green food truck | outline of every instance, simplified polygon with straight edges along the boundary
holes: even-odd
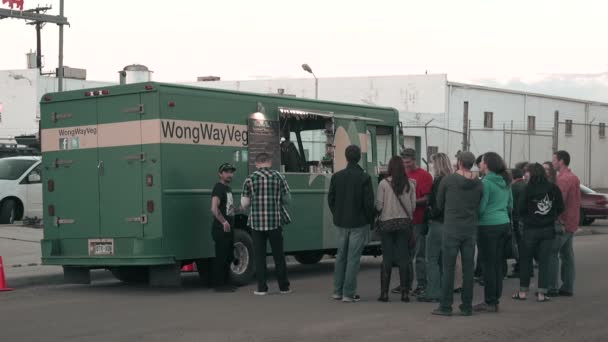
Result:
[[[175,286],[180,284],[180,268],[195,261],[203,278],[215,254],[211,234],[211,190],[217,179],[217,166],[228,161],[238,168],[232,186],[237,202],[245,179],[252,169],[256,153],[267,152],[273,156],[273,167],[284,172],[291,189],[293,199],[289,209],[293,222],[284,230],[285,252],[304,264],[318,263],[325,254],[336,254],[336,235],[326,198],[332,173],[346,167],[344,151],[349,144],[358,144],[363,150],[362,165],[377,182],[392,155],[398,153],[402,137],[398,112],[394,109],[158,83],[148,82],[93,89],[46,94],[41,100],[41,137],[44,196],[44,238],[41,244],[43,265],[63,265],[66,282],[90,283],[90,269],[109,269],[118,279],[128,282],[146,282],[158,286]],[[235,283],[246,284],[255,276],[251,235],[244,216],[237,216],[235,224],[235,257],[231,275]],[[380,253],[378,242],[372,241],[366,250],[367,254],[376,255]]]

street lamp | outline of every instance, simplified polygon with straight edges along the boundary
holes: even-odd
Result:
[[[302,69],[307,72],[313,75],[313,76],[315,80],[315,99],[318,99],[318,79],[314,73],[311,68],[308,64],[302,64]]]

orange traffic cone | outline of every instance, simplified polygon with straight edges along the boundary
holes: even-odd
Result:
[[[191,263],[191,264],[184,265],[181,270],[183,272],[194,272],[196,271],[196,267],[195,263]]]
[[[2,257],[0,255],[0,292],[14,290],[11,288],[7,288],[6,283],[4,269]]]

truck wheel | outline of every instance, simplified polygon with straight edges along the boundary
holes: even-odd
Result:
[[[17,210],[17,204],[15,200],[9,199],[5,201],[1,204],[0,211],[0,223],[3,224],[13,224],[16,218]]]
[[[583,210],[581,208],[580,213],[579,220],[579,224],[580,226],[584,226],[588,225],[587,221],[588,221],[585,214]]]
[[[198,274],[203,286],[208,287],[209,287],[213,284],[211,284],[212,278],[212,271],[213,259],[201,259],[196,261]]]
[[[119,280],[125,283],[136,284],[147,284],[149,280],[149,273],[147,267],[115,267],[110,269],[111,273]]]
[[[595,221],[595,219],[587,219],[587,217],[583,223],[584,226],[588,226],[592,225]]]
[[[237,285],[247,285],[252,279],[255,274],[255,265],[254,258],[253,241],[251,235],[247,232],[237,228],[234,232],[234,259],[231,266],[230,275],[232,282]]]
[[[299,253],[294,255],[294,257],[300,264],[309,265],[316,264],[321,261],[324,255],[325,254],[321,251],[313,251],[309,252],[305,252]]]

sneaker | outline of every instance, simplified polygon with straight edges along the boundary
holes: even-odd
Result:
[[[394,288],[390,291],[392,292],[390,293],[397,294],[401,293],[401,286],[398,286]]]
[[[473,311],[478,312],[498,313],[498,305],[492,305],[484,303],[479,303],[481,304],[478,304],[473,307]]]
[[[332,294],[332,299],[334,300],[338,300],[336,301],[342,300],[342,296],[337,294]]]
[[[417,299],[418,302],[435,303],[439,303],[439,299],[437,298],[432,298],[425,296],[418,296]]]
[[[361,300],[360,296],[358,295],[356,295],[351,298],[349,297],[344,297],[342,298],[342,302],[350,302],[348,303],[356,302],[360,302]]]
[[[422,287],[418,287],[410,293],[412,294],[410,295],[415,296],[424,296],[425,292],[425,289]]]
[[[254,295],[259,296],[265,296],[269,293],[266,291],[254,291]]]
[[[443,316],[452,316],[452,312],[451,311],[447,311],[440,309],[442,308],[438,308],[432,311],[432,315]]]
[[[459,315],[462,316],[471,316],[473,315],[473,311],[471,307],[465,306],[461,304],[459,307]]]
[[[473,314],[472,310],[460,310],[459,313],[460,316],[464,316],[469,317],[467,316],[472,316]]]
[[[284,295],[293,293],[294,292],[290,289],[286,289],[288,290],[282,290],[281,289],[280,294]]]

